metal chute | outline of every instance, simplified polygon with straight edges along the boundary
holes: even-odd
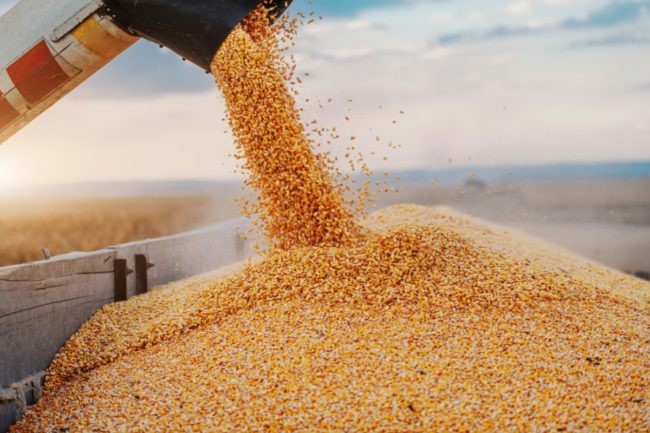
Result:
[[[209,70],[210,63],[220,46],[233,29],[258,4],[260,0],[105,0],[107,11],[119,26],[131,34],[147,39],[168,48],[204,69]],[[282,13],[291,1],[277,0],[269,3],[270,8],[277,17]]]

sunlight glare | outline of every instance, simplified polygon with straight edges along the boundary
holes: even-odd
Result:
[[[14,188],[18,185],[20,180],[20,176],[16,168],[14,163],[9,159],[0,157],[0,191],[6,191],[10,190]]]

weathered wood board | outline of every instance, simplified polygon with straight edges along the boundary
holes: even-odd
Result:
[[[29,266],[19,266],[0,271],[0,388],[7,388],[17,381],[29,375],[46,368],[58,349],[65,343],[72,333],[98,309],[113,300],[113,263],[115,251],[107,250],[80,256],[61,257]]]

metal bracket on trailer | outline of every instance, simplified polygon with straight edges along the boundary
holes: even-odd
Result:
[[[143,254],[136,254],[135,257],[136,288],[136,295],[147,293],[149,289],[148,276],[148,270],[156,266],[152,263],[150,263],[148,257]]]
[[[128,263],[126,259],[114,259],[114,268],[115,294],[114,298],[115,302],[127,301],[128,297],[128,283],[127,279],[129,274],[133,273],[133,270],[128,268]]]

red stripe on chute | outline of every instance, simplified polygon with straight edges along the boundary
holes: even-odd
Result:
[[[11,65],[7,69],[8,74],[16,87],[24,98],[31,104],[35,104],[70,79],[55,59],[44,40],[42,40]]]
[[[19,112],[9,103],[0,91],[0,130],[4,129],[7,126],[19,116]]]

